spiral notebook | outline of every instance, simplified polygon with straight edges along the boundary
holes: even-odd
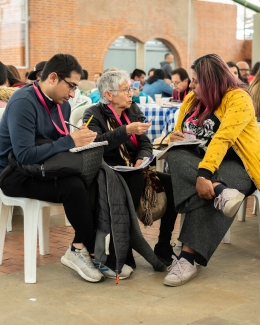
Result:
[[[89,149],[101,146],[108,145],[108,141],[104,141],[100,142],[92,142],[87,145],[79,147],[76,147],[69,150],[69,151],[74,153],[77,152],[78,152]]]

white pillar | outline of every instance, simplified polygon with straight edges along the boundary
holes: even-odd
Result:
[[[136,68],[140,69],[145,70],[145,44],[141,42],[137,41],[136,44]]]
[[[258,13],[254,15],[254,29],[252,45],[252,66],[258,61],[260,61],[260,13]]]

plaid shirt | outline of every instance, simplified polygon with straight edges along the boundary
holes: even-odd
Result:
[[[163,135],[165,135],[172,131],[174,127],[174,114],[177,109],[178,108],[172,107],[159,107],[158,105],[154,104],[146,104],[144,105],[138,105],[146,118],[147,122],[150,121],[153,116],[155,116],[155,117],[152,121],[152,126],[148,129],[147,133],[146,133],[151,142],[153,143],[154,139]]]

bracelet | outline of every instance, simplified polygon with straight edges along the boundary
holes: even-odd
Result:
[[[197,176],[197,178],[207,179],[208,181],[208,179],[202,176]]]

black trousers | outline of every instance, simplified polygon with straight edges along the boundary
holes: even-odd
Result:
[[[159,233],[158,244],[163,245],[169,245],[174,227],[175,222],[177,215],[175,208],[173,196],[172,184],[170,175],[165,173],[157,172],[157,175],[161,181],[166,193],[167,199],[167,209],[164,215],[161,220],[160,231]],[[136,210],[140,203],[140,199],[143,191],[144,185],[144,181],[143,176],[140,170],[132,172],[122,172],[119,174],[123,177],[127,184],[132,197],[135,208]]]
[[[2,185],[2,190],[5,195],[13,197],[22,197],[58,203],[62,203],[63,205],[68,219],[75,231],[75,236],[73,240],[74,243],[83,243],[84,245],[90,253],[94,253],[95,235],[95,226],[94,219],[90,204],[90,190],[86,188],[81,178],[77,176],[72,176],[64,178],[59,178],[56,182],[53,180],[48,180],[44,181],[34,178],[27,178],[24,180],[20,174],[15,171],[12,174],[5,178]]]

